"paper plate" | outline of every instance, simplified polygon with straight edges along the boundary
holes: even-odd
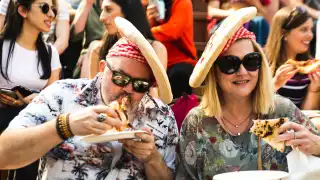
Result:
[[[290,175],[286,172],[280,171],[260,171],[256,170],[258,171],[243,171],[226,173],[217,175],[213,177],[213,180],[281,180],[288,177]]]
[[[127,131],[117,132],[107,133],[100,135],[91,135],[83,137],[81,140],[88,143],[100,143],[104,142],[115,141],[123,139],[132,139],[136,138],[135,133],[145,133],[147,132],[140,130],[136,130],[138,131]]]
[[[302,110],[301,112],[307,116],[320,115],[320,110]]]

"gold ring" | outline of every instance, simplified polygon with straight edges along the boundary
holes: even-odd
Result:
[[[17,101],[15,100],[14,99],[13,104],[16,104]]]

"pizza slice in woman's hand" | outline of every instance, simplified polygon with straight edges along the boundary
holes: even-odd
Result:
[[[289,118],[276,118],[278,119],[260,120],[253,120],[254,123],[250,130],[250,131],[261,138],[270,145],[277,150],[281,152],[284,152],[285,145],[284,142],[278,142],[274,141],[275,137],[277,137],[279,134],[279,127],[286,122],[290,121],[287,119]]]
[[[289,59],[286,63],[286,64],[290,64],[294,65],[297,69],[299,73],[304,74],[308,74],[316,71],[320,66],[320,60],[313,59],[305,61],[300,61]]]

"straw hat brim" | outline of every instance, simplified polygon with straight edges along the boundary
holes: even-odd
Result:
[[[152,71],[157,83],[159,90],[159,97],[164,103],[168,104],[172,101],[173,97],[171,90],[171,88],[167,74],[156,53],[151,45],[139,31],[132,23],[125,19],[121,17],[116,17],[115,20],[114,20],[120,34],[129,40],[137,45],[140,50],[142,54],[146,59]]]
[[[243,8],[236,11],[225,19],[220,26],[214,33],[210,38],[209,42],[207,44],[205,49],[197,63],[189,80],[190,86],[195,88],[201,86],[212,66],[222,51],[227,42],[242,25],[250,20],[255,17],[257,13],[257,9],[254,7],[250,7],[246,8]]]

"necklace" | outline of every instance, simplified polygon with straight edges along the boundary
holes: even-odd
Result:
[[[242,121],[238,124],[234,124],[223,116],[220,118],[224,121],[226,121],[230,124],[236,128],[238,128],[245,122],[247,121],[245,120],[248,120],[252,112],[253,111],[250,111],[249,115]]]
[[[223,120],[222,123],[226,129],[226,130],[230,132],[231,135],[235,136],[239,136],[242,134],[240,132],[236,133],[231,131],[228,127],[224,122]],[[252,123],[250,122],[249,121],[247,128],[246,126],[246,130],[249,128]]]

